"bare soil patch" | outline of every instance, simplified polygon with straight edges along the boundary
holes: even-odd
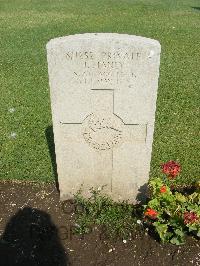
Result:
[[[74,210],[75,206],[70,202],[63,204],[59,201],[59,194],[54,184],[43,184],[23,182],[7,182],[0,182],[0,266],[7,266],[34,266],[38,265],[51,266],[62,266],[71,265],[75,266],[98,265],[106,266],[139,265],[151,266],[162,265],[183,265],[200,265],[200,245],[199,240],[189,237],[186,244],[181,246],[174,246],[170,244],[162,245],[146,232],[140,232],[136,233],[133,239],[124,241],[122,239],[116,240],[110,240],[100,231],[96,229],[83,237],[74,235],[73,231],[74,221]]]

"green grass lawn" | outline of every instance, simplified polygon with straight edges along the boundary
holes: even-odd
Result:
[[[113,32],[139,35],[159,40],[162,46],[160,76],[157,106],[156,122],[151,167],[151,177],[157,177],[160,173],[160,163],[170,160],[177,160],[182,164],[181,182],[191,182],[200,178],[199,168],[200,142],[199,134],[200,120],[199,106],[200,100],[200,0],[195,0],[47,0],[0,0],[0,32],[1,36],[0,45],[0,93],[1,97],[0,112],[0,179],[24,179],[50,181],[54,179],[54,175],[49,148],[52,144],[50,126],[52,126],[47,68],[46,51],[45,44],[52,38],[78,33],[93,32]],[[45,138],[47,134],[49,141]]]

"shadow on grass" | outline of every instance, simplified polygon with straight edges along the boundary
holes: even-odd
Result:
[[[191,8],[199,11],[200,11],[200,7],[193,7]]]
[[[53,171],[54,176],[57,190],[59,191],[59,186],[58,179],[57,168],[56,159],[55,150],[54,137],[53,130],[53,126],[48,126],[45,131],[45,134],[47,142],[50,155],[51,159],[51,160]]]
[[[0,240],[0,266],[33,266],[37,265],[46,266],[53,266],[57,265],[62,266],[66,266],[70,265],[69,260],[62,245],[58,235],[58,230],[51,220],[50,215],[43,211],[34,208],[26,207],[17,212],[9,221],[2,236]]]

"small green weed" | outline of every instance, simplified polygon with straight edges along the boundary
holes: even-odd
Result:
[[[75,201],[77,206],[76,211],[77,217],[76,222],[78,226],[75,231],[80,234],[89,233],[93,226],[97,226],[101,228],[105,233],[109,237],[116,237],[127,238],[136,226],[137,216],[135,212],[136,207],[127,203],[128,202],[117,203],[115,202],[107,196],[103,195],[100,191],[91,189],[91,198],[86,199],[82,196],[80,190],[75,196]]]

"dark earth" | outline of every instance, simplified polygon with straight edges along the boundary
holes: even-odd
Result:
[[[138,265],[177,265],[200,265],[200,241],[189,236],[185,245],[177,246],[169,244],[161,244],[146,232],[139,232],[130,240],[110,240],[101,232],[97,228],[83,237],[74,235],[73,231],[75,206],[69,202],[61,203],[59,200],[59,194],[56,188],[55,184],[40,184],[36,183],[15,181],[16,182],[4,181],[0,181],[0,198],[1,202],[0,209],[0,266],[8,266],[12,265],[23,266],[33,266],[37,265],[48,266],[63,266],[72,265],[76,266],[97,265],[107,266]]]

